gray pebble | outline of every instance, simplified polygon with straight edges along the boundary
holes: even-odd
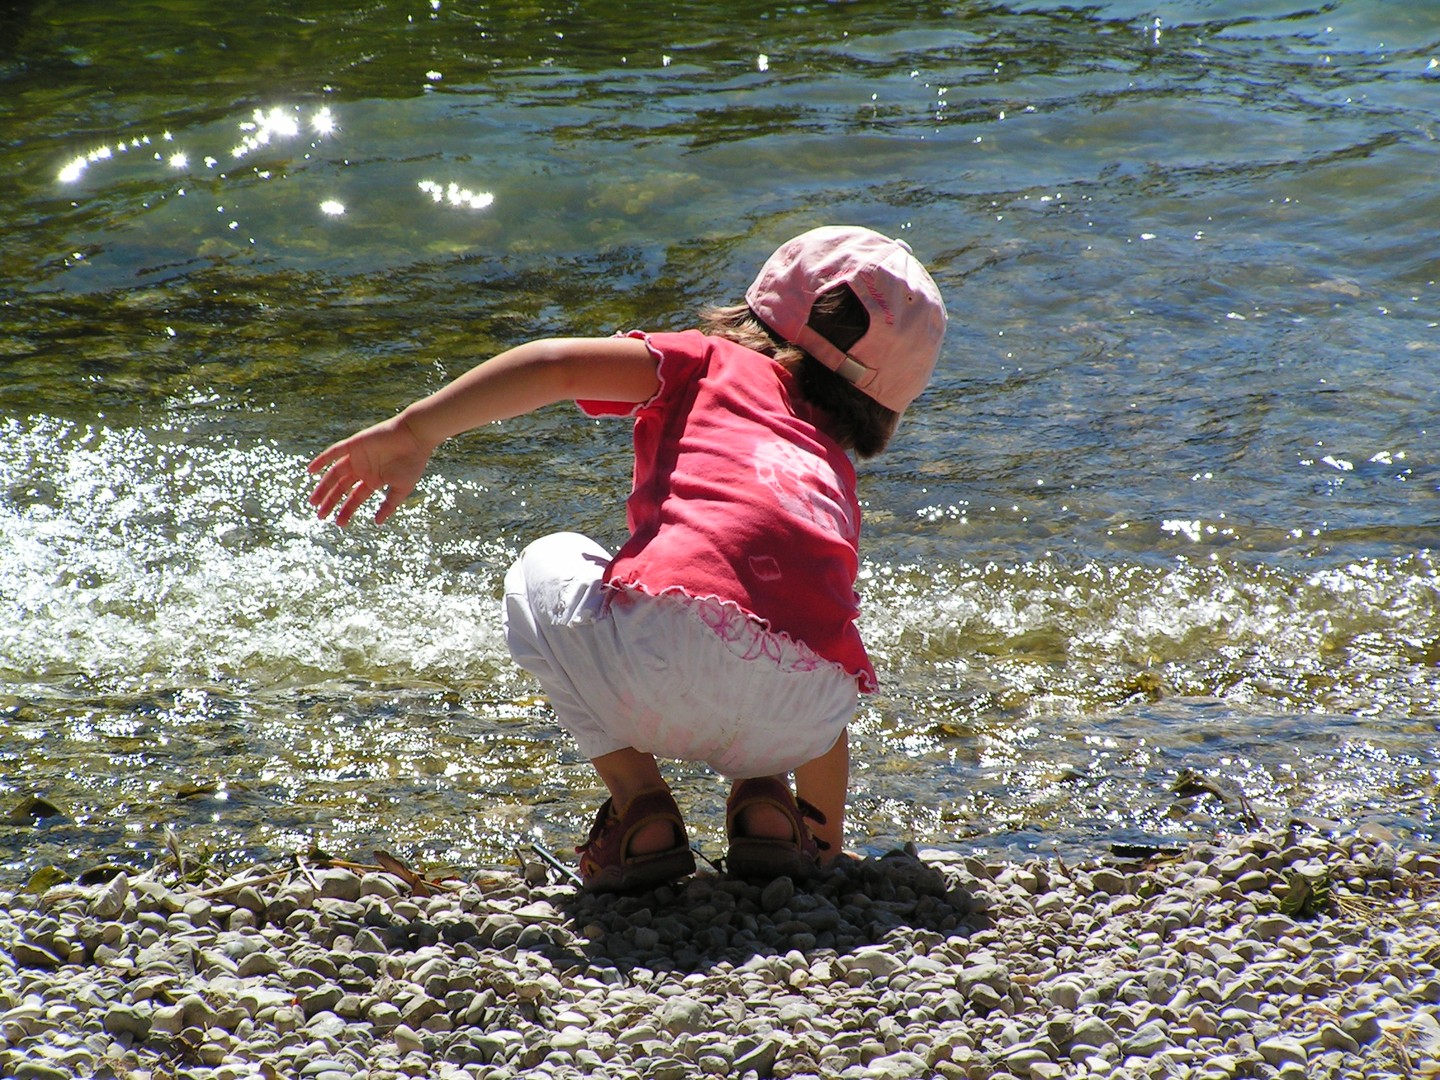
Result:
[[[124,913],[130,894],[130,885],[128,876],[121,872],[100,888],[91,904],[91,913],[98,919],[114,919]]]
[[[15,1065],[10,1075],[15,1080],[73,1080],[73,1073],[68,1069],[33,1061],[22,1061]]]
[[[241,979],[274,974],[280,971],[282,966],[281,959],[277,956],[268,952],[256,951],[244,956],[237,965],[237,974]]]
[[[152,1026],[150,1012],[134,1005],[122,1003],[118,1003],[110,1006],[105,1012],[102,1023],[105,1031],[112,1035],[120,1035],[125,1034],[137,1039],[145,1039],[149,1034]]]
[[[791,901],[795,894],[795,886],[793,880],[786,876],[782,876],[766,884],[760,893],[760,906],[765,912],[773,914],[786,907]]]
[[[318,877],[320,885],[318,896],[325,898],[354,902],[359,901],[362,892],[361,879],[355,872],[342,868],[332,868],[321,873]]]
[[[1259,1043],[1257,1050],[1267,1063],[1278,1068],[1291,1063],[1303,1067],[1308,1063],[1308,1055],[1303,1044],[1294,1038],[1284,1037],[1274,1037]]]
[[[1071,1036],[1072,1043],[1079,1046],[1097,1048],[1115,1045],[1118,1041],[1115,1029],[1101,1017],[1091,1014],[1077,1020]]]

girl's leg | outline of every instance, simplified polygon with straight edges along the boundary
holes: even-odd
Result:
[[[822,865],[827,865],[842,853],[849,770],[848,727],[828,752],[797,768],[795,774],[797,795],[813,805],[825,815],[825,823],[811,828],[815,838],[828,844],[829,848],[822,848],[820,859]]]
[[[669,789],[660,772],[654,756],[628,747],[592,759],[592,763],[612,796],[617,813],[622,816],[636,796],[649,791]],[[630,842],[629,849],[621,854],[628,856],[643,855],[669,849],[674,843],[674,834],[669,822],[654,821],[635,833]]]
[[[835,743],[827,752],[797,768],[794,775],[796,795],[812,805],[824,816],[824,823],[810,822],[811,834],[822,844],[820,862],[826,866],[840,854],[843,846],[844,822],[849,770],[848,730]],[[758,802],[743,809],[736,821],[740,834],[752,838],[788,840],[793,836],[790,819],[771,803]],[[788,777],[782,774],[773,778],[788,785]],[[732,785],[732,795],[743,781],[736,780]]]

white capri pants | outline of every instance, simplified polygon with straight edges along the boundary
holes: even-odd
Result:
[[[589,759],[628,747],[664,758],[704,762],[731,780],[786,773],[830,750],[853,718],[859,694],[856,679],[801,644],[767,630],[732,606],[671,593],[658,596],[604,587],[601,578],[612,557],[592,539],[576,533],[556,533],[529,544],[506,575],[503,619],[507,643],[517,664],[538,678],[561,724]]]

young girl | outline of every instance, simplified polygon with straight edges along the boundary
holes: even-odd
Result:
[[[436,447],[453,435],[562,400],[575,400],[586,414],[634,417],[634,484],[626,509],[630,537],[614,557],[578,533],[553,534],[528,545],[505,578],[506,639],[517,663],[538,677],[557,715],[610,791],[579,854],[582,883],[594,891],[650,887],[692,872],[695,864],[681,814],[660,772],[656,757],[705,762],[732,781],[726,816],[728,873],[751,878],[803,875],[840,853],[849,764],[846,733],[861,691],[875,690],[875,675],[856,627],[859,511],[850,450],[863,459],[883,450],[903,410],[929,382],[944,335],[947,314],[934,282],[903,242],[857,227],[822,227],[793,238],[770,257],[738,306],[705,311],[701,331],[535,341],[501,353],[390,419],[330,446],[310,463],[310,473],[322,473],[309,502],[343,527],[372,495],[385,490],[375,521],[384,522],[414,488]]]

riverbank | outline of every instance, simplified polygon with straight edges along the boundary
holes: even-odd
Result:
[[[487,871],[463,882],[431,882],[408,871],[306,862],[184,884],[140,874],[0,898],[0,1075],[24,1078],[356,1078],[628,1077],[661,1080],[701,1076],[890,1078],[947,1077],[1410,1077],[1440,1074],[1440,858],[1373,838],[1282,833],[1250,834],[1225,843],[1067,864],[1056,859],[998,863],[931,850],[855,862],[799,889],[786,878],[761,888],[706,872],[675,886],[631,897],[581,897],[542,861],[520,874]]]

